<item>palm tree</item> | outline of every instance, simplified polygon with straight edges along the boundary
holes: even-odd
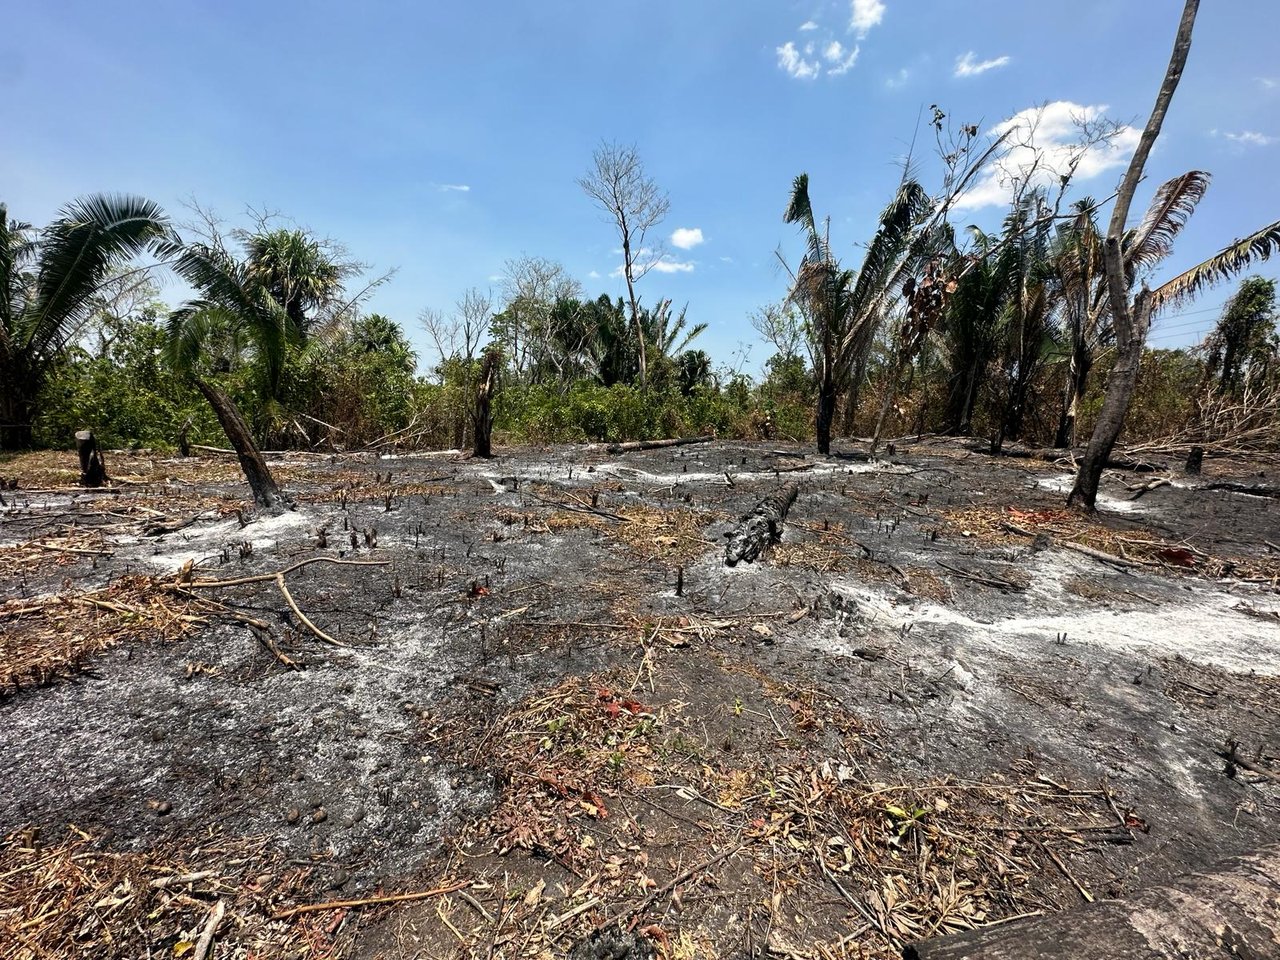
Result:
[[[1073,204],[1074,216],[1059,233],[1049,259],[1049,268],[1058,298],[1060,315],[1060,333],[1066,350],[1067,368],[1055,442],[1056,448],[1068,448],[1074,445],[1078,412],[1086,391],[1095,353],[1110,338],[1110,328],[1104,264],[1102,260],[1102,238],[1095,219],[1096,204],[1090,197]]]
[[[806,240],[806,251],[794,276],[789,299],[803,310],[810,329],[818,386],[816,429],[819,453],[828,454],[837,396],[848,384],[853,371],[864,366],[874,341],[874,337],[908,272],[926,258],[934,233],[923,228],[935,205],[916,180],[904,177],[891,203],[883,211],[858,271],[845,269],[830,249],[827,225],[820,231],[811,205],[807,173],[796,177],[783,221],[800,225]]]
[[[1136,384],[1137,366],[1151,323],[1161,310],[1188,301],[1213,284],[1231,279],[1257,261],[1266,260],[1280,249],[1280,219],[1228,245],[1223,250],[1151,290],[1144,281],[1129,305],[1129,329],[1124,343],[1118,343],[1117,371],[1113,373],[1094,434],[1068,502],[1082,501],[1088,509],[1093,509],[1102,470],[1119,435]],[[1120,245],[1125,289],[1121,296],[1126,297],[1142,276],[1170,254],[1174,237],[1182,230],[1207,190],[1210,175],[1202,171],[1190,171],[1163,184],[1157,191],[1139,227],[1126,232]]]
[[[118,265],[154,248],[169,232],[168,221],[159,206],[143,198],[120,195],[96,195],[77,200],[61,210],[54,222],[38,233],[27,223],[10,220],[6,206],[0,203],[0,449],[29,447],[36,400],[62,350],[76,337],[92,314],[95,294]]]
[[[243,239],[247,257],[241,261],[218,242],[172,243],[173,270],[201,294],[172,312],[169,319],[168,338],[171,364],[190,378],[211,406],[238,455],[257,504],[276,513],[290,505],[267,468],[241,412],[228,393],[215,383],[214,376],[246,362],[253,366],[264,408],[271,408],[279,397],[287,350],[291,344],[301,345],[317,312],[341,300],[341,268],[334,266],[317,244],[294,231],[277,231]],[[223,342],[237,345],[237,353],[211,357],[209,349],[217,334]]]

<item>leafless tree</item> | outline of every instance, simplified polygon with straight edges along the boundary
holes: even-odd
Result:
[[[517,378],[526,382],[538,376],[551,363],[554,367],[555,309],[559,302],[581,299],[582,289],[560,263],[543,257],[525,256],[507,261],[504,266],[503,309],[493,320],[493,335],[503,344],[505,356]]]
[[[776,352],[786,359],[798,357],[803,346],[809,345],[812,352],[802,318],[792,304],[785,302],[769,303],[756,309],[749,317],[751,325],[763,339],[773,345]]]
[[[419,313],[418,322],[431,340],[441,363],[455,357],[468,364],[474,359],[481,344],[488,332],[492,313],[492,294],[474,287],[467,290],[457,302],[453,313],[448,315],[434,308],[425,308]]]
[[[621,242],[623,258],[622,272],[627,286],[628,300],[637,339],[640,378],[642,387],[647,386],[647,357],[645,340],[640,320],[635,284],[662,259],[664,251],[660,242],[648,240],[648,233],[665,219],[669,209],[669,197],[646,173],[635,146],[603,141],[593,154],[592,166],[586,175],[577,181],[586,194],[594,201],[614,224]]]

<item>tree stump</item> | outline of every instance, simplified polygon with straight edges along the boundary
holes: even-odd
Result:
[[[1199,475],[1201,471],[1204,454],[1204,447],[1196,445],[1191,447],[1185,466],[1185,473],[1189,475]]]
[[[1123,957],[1132,960],[1178,960],[1188,959],[1280,957],[1280,847],[1277,843],[1252,854],[1227,860],[1210,871],[1187,874],[1167,884],[1140,890],[1126,901],[1104,900],[1061,913],[1002,926],[988,927],[906,946],[903,960],[1067,960],[1071,958]]]
[[[97,445],[95,436],[91,430],[82,430],[75,433],[76,445],[80,466],[80,485],[94,488],[103,486],[108,479],[102,454]]]
[[[498,390],[500,355],[496,348],[491,348],[484,354],[476,396],[475,407],[473,413],[474,456],[488,458],[492,456],[491,446],[494,417],[492,409],[492,402]]]
[[[177,439],[180,455],[183,459],[191,456],[191,450],[188,435],[192,425],[192,420],[189,416],[184,422],[179,431]]]
[[[765,498],[744,518],[726,546],[725,563],[732,567],[742,560],[753,561],[770,545],[780,539],[783,522],[798,495],[800,484],[793,482],[785,485],[775,494]]]

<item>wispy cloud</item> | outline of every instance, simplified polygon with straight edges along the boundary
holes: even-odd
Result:
[[[695,267],[694,262],[678,261],[664,257],[656,262],[651,269],[661,273],[689,273],[694,271]]]
[[[1011,60],[1011,56],[1005,55],[977,62],[976,55],[973,51],[969,51],[956,59],[954,76],[959,78],[979,75],[988,71],[1006,66]]]
[[[954,207],[961,211],[1008,204],[1014,180],[1030,180],[1033,185],[1051,188],[1074,166],[1075,181],[1086,181],[1126,163],[1140,140],[1140,131],[1131,125],[1120,126],[1108,141],[1087,147],[1081,143],[1083,124],[1098,124],[1108,108],[1105,104],[1086,106],[1064,100],[1026,109],[994,127],[988,134],[995,137],[1008,133],[1011,146],[998,162],[989,167],[959,199]]]
[[[643,248],[636,252],[636,261],[638,265],[648,264],[647,269],[665,274],[690,273],[695,270],[696,263],[692,261],[682,261],[674,258],[664,252],[660,253],[650,248]],[[608,275],[612,278],[618,278],[624,276],[624,264],[620,264]],[[656,255],[657,259],[651,259]]]
[[[881,0],[851,0],[851,11],[850,30],[857,34],[859,38],[864,38],[871,29],[882,22],[886,9],[885,3]]]
[[[671,236],[672,245],[683,250],[689,250],[704,242],[704,237],[700,228],[686,228],[682,227],[676,229]]]
[[[1280,79],[1272,77],[1258,77],[1254,79],[1261,89],[1268,90],[1274,90],[1280,87]]]
[[[886,78],[884,82],[886,87],[890,89],[898,89],[906,85],[910,77],[910,71],[906,68],[902,68],[896,73],[891,75]]]
[[[838,40],[832,40],[824,50],[823,55],[828,62],[828,74],[834,76],[842,75],[854,66],[858,57],[860,49],[856,44],[852,50],[847,49]]]
[[[783,45],[776,48],[778,66],[795,79],[806,80],[815,79],[821,71],[821,64],[816,60],[809,60],[804,57],[793,41],[788,41]]]
[[[812,31],[818,29],[818,25],[815,21],[809,20],[799,26],[799,31],[803,32]]]
[[[442,192],[470,192],[472,186],[465,184],[437,184],[437,189]]]
[[[588,278],[592,279],[596,279],[600,278],[601,274],[597,271],[593,269],[587,274]]]
[[[1224,131],[1221,135],[1228,140],[1241,146],[1267,146],[1275,142],[1278,138],[1255,131],[1244,130],[1237,133]],[[1210,131],[1216,135],[1217,131]]]

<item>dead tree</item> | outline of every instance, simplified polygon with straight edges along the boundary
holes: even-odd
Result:
[[[94,488],[103,486],[108,479],[102,454],[98,448],[95,436],[91,430],[82,430],[75,433],[76,445],[80,466],[80,485]]]
[[[765,498],[748,514],[744,517],[726,547],[725,561],[728,566],[735,566],[740,560],[753,561],[769,546],[780,539],[783,523],[799,492],[799,483],[792,482],[782,487],[777,493]]]
[[[1109,900],[1084,905],[1074,910],[1013,924],[989,927],[906,946],[903,960],[1060,960],[1089,956],[1124,957],[1133,960],[1170,960],[1188,958],[1272,957],[1280,951],[1280,845],[1270,845],[1253,854],[1228,860],[1211,871],[1187,874],[1167,884],[1144,889],[1125,901]]]
[[[499,388],[500,352],[492,346],[484,355],[477,387],[473,416],[474,456],[488,458],[492,456],[491,444],[494,419],[492,404]]]
[[[1166,74],[1151,113],[1117,195],[1102,253],[1116,341],[1116,362],[1111,373],[1095,427],[1067,504],[1079,502],[1090,511],[1094,509],[1102,473],[1123,427],[1137,383],[1140,364],[1154,309],[1152,292],[1144,285],[1131,303],[1122,247],[1133,195],[1143,175],[1147,158],[1158,137],[1187,61],[1199,0],[1186,0]]]
[[[280,514],[293,507],[291,501],[281,490],[274,479],[243,418],[233,400],[219,388],[201,378],[195,378],[195,384],[210,405],[236,453],[258,509],[275,514]]]

